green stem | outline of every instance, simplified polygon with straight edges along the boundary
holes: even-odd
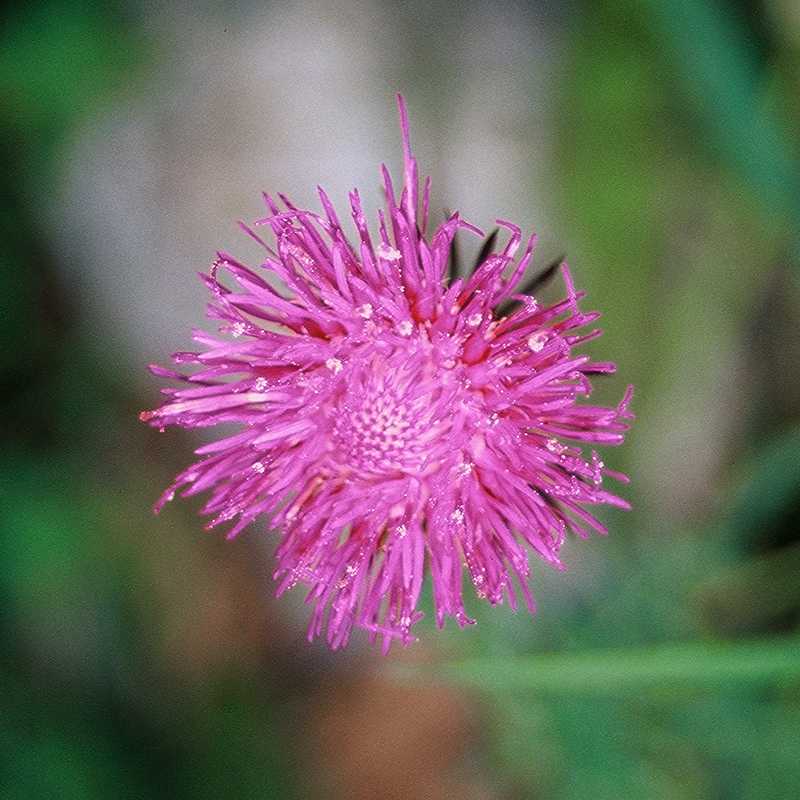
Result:
[[[652,646],[645,648],[556,653],[522,656],[499,660],[480,658],[438,665],[432,674],[446,680],[492,690],[531,690],[544,693],[597,694],[622,693],[653,689],[735,688],[744,685],[779,685],[789,682],[800,682],[800,638],[777,638],[769,640],[728,643],[699,642]],[[420,672],[415,669],[409,673],[419,678]]]

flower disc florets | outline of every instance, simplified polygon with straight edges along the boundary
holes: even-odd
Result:
[[[516,606],[518,589],[530,611],[535,610],[528,583],[530,549],[555,567],[567,531],[606,530],[584,507],[588,504],[628,505],[603,487],[604,477],[627,478],[606,468],[595,451],[585,456],[581,444],[620,444],[627,425],[630,388],[616,409],[576,404],[591,392],[590,374],[614,372],[614,365],[571,353],[575,345],[596,337],[601,331],[576,332],[599,318],[597,312],[583,313],[565,263],[566,300],[545,308],[516,288],[532,261],[536,237],[532,235],[518,260],[522,232],[515,224],[497,221],[510,234],[503,249],[482,256],[471,276],[448,277],[452,242],[459,228],[481,233],[454,213],[427,239],[429,181],[419,201],[416,162],[410,150],[405,109],[400,99],[404,149],[404,186],[398,201],[385,167],[386,214],[380,212],[377,238],[369,233],[357,191],[349,196],[358,243],[350,244],[325,193],[320,190],[324,216],[299,209],[281,195],[282,207],[266,195],[273,246],[247,225],[242,227],[266,250],[265,262],[253,270],[221,252],[205,281],[214,296],[208,314],[220,321],[221,338],[195,331],[201,352],[175,354],[174,361],[198,366],[191,375],[153,366],[154,373],[184,382],[184,388],[164,389],[170,400],[140,417],[159,429],[171,423],[191,428],[239,422],[242,431],[197,449],[202,459],[183,472],[156,505],[158,509],[182,488],[184,496],[212,490],[204,511],[213,517],[208,527],[235,520],[230,537],[264,514],[281,534],[276,575],[280,591],[306,583],[314,610],[308,635],[315,636],[325,627],[331,647],[345,645],[354,624],[383,637],[384,649],[394,640],[410,641],[425,571],[431,574],[438,625],[449,615],[468,624],[462,596],[462,571],[465,567],[479,597]]]

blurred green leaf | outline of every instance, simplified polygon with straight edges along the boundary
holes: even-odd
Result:
[[[725,688],[738,685],[757,684],[768,685],[800,680],[800,639],[775,639],[762,641],[727,643],[688,643],[642,648],[519,656],[502,660],[476,659],[441,665],[435,670],[437,674],[454,681],[492,690],[510,690],[525,689],[540,692],[560,692],[586,694],[610,694],[655,689]]]
[[[229,679],[209,692],[191,731],[186,734],[196,758],[182,777],[187,787],[187,795],[196,798],[234,797],[239,798],[280,798],[287,800],[296,796],[295,788],[288,776],[285,749],[278,744],[286,733],[274,716],[269,696],[265,694],[265,686]]]
[[[3,26],[0,53],[0,90],[6,101],[3,119],[30,132],[42,133],[57,130],[80,114],[91,110],[91,103],[102,93],[131,80],[131,69],[142,55],[141,41],[133,39],[133,30],[120,5],[88,2],[62,2],[53,0],[21,7]]]
[[[748,41],[748,33],[721,4],[702,0],[673,0],[669,3],[650,0],[644,6],[688,99],[702,118],[724,158],[743,175],[748,188],[757,192],[770,216],[778,206],[789,212],[796,220],[800,214],[800,166],[793,156],[787,131],[764,105],[764,83]]]
[[[772,551],[765,555],[751,558],[740,564],[716,572],[694,589],[694,595],[698,608],[713,624],[714,629],[729,632],[736,632],[770,624],[800,607],[800,543],[786,548]],[[736,603],[731,603],[731,598],[737,598]]]
[[[783,435],[765,444],[743,470],[747,477],[740,491],[733,497],[725,523],[728,530],[737,538],[744,540],[761,529],[783,511],[800,493],[800,428],[794,428]]]
[[[0,755],[0,796],[5,800],[34,800],[56,798],[63,800],[103,800],[107,798],[139,798],[147,794],[143,775],[131,757],[101,726],[87,724],[84,702],[66,703],[55,685],[30,686],[20,682],[15,676],[0,672]]]

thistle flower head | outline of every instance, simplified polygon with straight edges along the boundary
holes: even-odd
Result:
[[[417,163],[411,151],[405,105],[398,96],[404,156],[403,185],[398,197],[385,166],[382,170],[387,207],[371,232],[356,190],[348,198],[357,239],[350,240],[323,189],[319,190],[322,214],[298,208],[285,197],[264,196],[269,215],[244,229],[265,251],[263,263],[252,268],[221,252],[204,280],[212,295],[208,315],[219,321],[219,337],[195,330],[198,352],[174,354],[175,363],[195,365],[189,374],[152,365],[154,374],[179,381],[179,388],[164,389],[166,403],[140,417],[159,429],[171,425],[193,428],[236,422],[242,430],[196,450],[201,459],[182,472],[157,503],[157,510],[176,494],[212,493],[203,511],[212,518],[207,528],[230,522],[229,538],[260,517],[280,532],[276,577],[279,593],[305,583],[312,610],[309,639],[324,631],[332,648],[345,645],[354,625],[369,630],[388,649],[392,641],[411,642],[424,575],[431,575],[437,624],[452,615],[460,625],[471,623],[463,602],[462,572],[465,568],[478,596],[493,603],[525,604],[532,613],[529,552],[560,569],[559,551],[569,530],[582,537],[605,528],[585,507],[604,503],[626,508],[627,503],[604,488],[604,478],[628,479],[607,469],[591,445],[620,445],[629,417],[630,388],[616,408],[578,403],[591,393],[590,375],[614,372],[614,365],[574,353],[574,347],[601,334],[590,326],[600,315],[581,311],[567,264],[560,266],[567,297],[545,308],[518,287],[533,259],[535,234],[522,246],[522,230],[508,221],[496,221],[507,237],[501,250],[485,252],[470,276],[448,276],[451,247],[459,229],[483,235],[455,212],[429,235],[429,179],[420,195]],[[258,229],[272,233],[270,244]]]

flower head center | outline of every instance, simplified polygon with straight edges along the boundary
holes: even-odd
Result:
[[[334,411],[333,432],[337,460],[344,466],[362,472],[383,474],[395,472],[418,473],[426,468],[433,458],[443,435],[451,425],[441,414],[440,387],[430,374],[430,364],[418,354],[412,354],[398,366],[391,366],[391,360],[375,359],[354,371],[350,390],[342,395]]]

